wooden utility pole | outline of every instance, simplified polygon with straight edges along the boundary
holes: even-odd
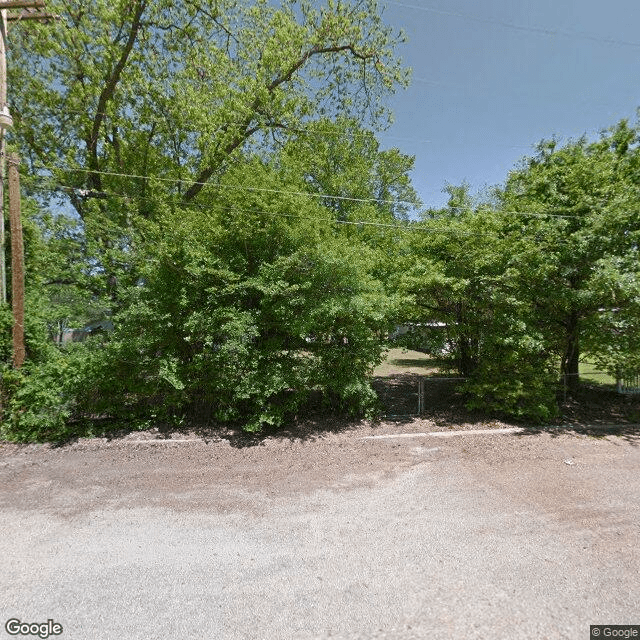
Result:
[[[5,129],[12,128],[13,124],[7,100],[7,75],[6,56],[8,44],[7,31],[8,22],[14,23],[19,21],[28,20],[48,21],[58,17],[44,12],[45,6],[45,0],[0,0],[0,303],[5,304],[7,300],[5,242],[4,191],[5,163],[6,159],[5,146]],[[18,11],[8,11],[16,8]]]
[[[13,125],[7,103],[7,80],[6,57],[7,33],[7,10],[1,9],[0,28],[1,32],[0,43],[0,210],[0,260],[0,303],[5,304],[7,300],[5,248],[4,190],[5,162],[5,130]]]
[[[8,44],[7,31],[7,23],[34,20],[47,22],[59,16],[45,13],[45,0],[0,0],[0,304],[6,304],[7,299],[5,242],[4,193],[4,182],[6,153],[5,130],[14,126],[7,100],[7,70],[6,57]],[[25,360],[24,325],[24,254],[20,208],[19,157],[13,153],[9,163],[9,200],[12,252],[12,306],[14,322],[13,329],[13,363],[15,368],[20,368]]]
[[[20,160],[17,154],[13,153],[8,158],[9,171],[9,207],[11,238],[12,292],[13,328],[13,364],[16,369],[20,368],[24,362],[25,358],[24,325],[24,255],[21,216],[19,174],[19,168]]]

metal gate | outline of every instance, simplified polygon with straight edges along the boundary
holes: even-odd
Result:
[[[453,397],[459,385],[465,379],[458,377],[430,377],[411,374],[374,378],[372,385],[382,403],[385,418],[399,418],[420,416],[433,409],[440,409],[451,403]]]

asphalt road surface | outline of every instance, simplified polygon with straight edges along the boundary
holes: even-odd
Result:
[[[571,432],[509,433],[365,440],[372,433],[425,432],[434,426],[417,422],[406,425],[359,426],[351,430],[296,440],[272,438],[247,448],[230,441],[176,435],[177,441],[147,441],[153,434],[136,434],[117,441],[90,440],[63,447],[0,445],[0,625],[0,638],[12,638],[4,627],[7,620],[62,625],[62,640],[211,639],[467,639],[498,640],[589,639],[589,624],[640,624],[640,437],[633,429],[603,437]]]

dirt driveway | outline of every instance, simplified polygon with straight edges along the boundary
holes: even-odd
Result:
[[[225,440],[216,435],[139,433],[112,440],[84,440],[65,447],[0,445],[0,546],[2,638],[6,619],[41,622],[51,619],[63,626],[62,640],[190,638],[497,639],[589,638],[589,624],[640,624],[640,431],[630,425],[621,430],[561,430],[457,434],[426,419],[400,423],[360,424],[323,434],[313,430],[251,442],[230,433]],[[435,432],[441,435],[366,439],[373,435]],[[462,430],[500,429],[504,424],[463,425]]]

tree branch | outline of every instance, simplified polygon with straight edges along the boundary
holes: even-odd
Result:
[[[320,47],[315,45],[298,58],[289,68],[274,79],[266,86],[270,95],[281,85],[291,80],[294,74],[301,68],[314,56],[330,53],[350,52],[355,57],[364,61],[374,58],[374,54],[366,54],[358,51],[353,44]],[[262,127],[256,126],[249,129],[249,125],[255,114],[259,113],[260,101],[257,97],[249,108],[250,113],[238,134],[224,149],[223,155],[227,156],[247,140],[252,135]],[[203,169],[184,194],[183,201],[187,202],[196,197],[204,185],[212,176],[216,168],[211,164]]]
[[[189,202],[200,192],[216,170],[215,166],[210,165],[202,170],[194,182],[188,188],[183,197],[183,202]],[[252,135],[261,129],[260,125],[247,129],[246,126],[243,132],[224,148],[223,155],[228,156]]]
[[[366,61],[374,57],[372,54],[365,54],[358,51],[352,43],[347,45],[338,45],[327,47],[314,46],[298,59],[285,73],[273,80],[267,89],[271,93],[279,86],[285,82],[290,81],[294,73],[300,69],[308,60],[314,56],[330,53],[338,53],[348,51],[356,58]]]
[[[100,129],[104,121],[107,103],[113,98],[116,88],[134,45],[141,26],[141,18],[146,8],[146,0],[137,0],[136,9],[126,43],[114,68],[107,78],[106,83],[100,94],[88,142],[89,160],[89,168],[98,172],[99,166],[97,152]],[[95,190],[101,190],[101,181],[99,173],[90,173],[89,178],[89,183]]]

